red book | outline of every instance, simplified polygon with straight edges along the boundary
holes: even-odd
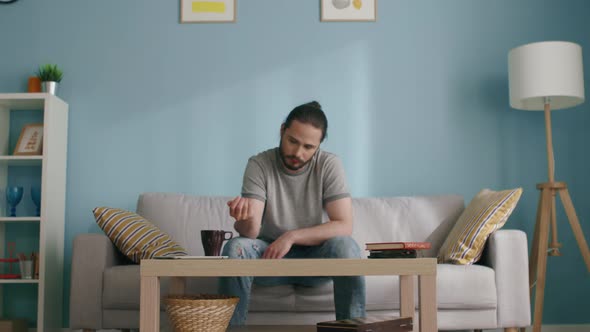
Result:
[[[388,250],[409,249],[431,249],[431,242],[382,242],[380,243],[366,243],[366,250]]]

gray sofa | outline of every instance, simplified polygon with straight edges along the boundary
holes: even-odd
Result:
[[[438,328],[442,330],[516,328],[530,325],[530,304],[529,300],[527,242],[525,233],[517,230],[498,230],[488,240],[481,263],[469,266],[438,264],[437,275]],[[71,276],[70,315],[70,329],[118,329],[139,328],[139,295],[140,289],[139,266],[131,263],[119,253],[110,240],[104,234],[80,234],[74,239]],[[463,197],[454,195],[369,198],[353,198],[354,224],[353,237],[363,249],[366,242],[403,241],[430,241],[433,248],[423,254],[434,257],[464,207]],[[168,193],[143,193],[138,200],[137,212],[152,222],[187,249],[190,255],[204,255],[199,235],[201,229],[216,229],[233,230],[233,222],[228,213],[226,202],[230,197],[193,196]],[[248,324],[263,325],[285,324],[304,325],[334,319],[332,285],[324,287],[311,288],[297,286],[253,287]],[[399,307],[398,278],[389,276],[367,276],[367,314],[372,315],[397,315]],[[216,291],[217,278],[192,278],[187,283],[188,293],[212,293]],[[162,297],[167,294],[167,279],[162,281]],[[167,324],[165,314],[162,310],[162,324]]]

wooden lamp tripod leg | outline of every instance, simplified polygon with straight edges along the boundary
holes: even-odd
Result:
[[[539,195],[538,208],[537,207],[536,221],[534,229],[533,241],[531,251],[531,255],[529,259],[529,283],[531,300],[532,302],[532,297],[533,293],[532,290],[535,284],[536,280],[536,271],[538,255],[539,235],[540,221],[541,217],[542,205],[542,190]]]
[[[567,216],[573,232],[588,270],[590,273],[590,252],[577,216],[567,188],[559,190],[559,193]]]
[[[551,201],[552,197],[551,192],[552,190],[548,188],[542,188],[541,193],[541,211],[539,221],[539,229],[537,241],[538,248],[536,254],[536,279],[535,296],[534,315],[533,332],[541,332],[544,293],[547,258],[548,238],[551,210]]]

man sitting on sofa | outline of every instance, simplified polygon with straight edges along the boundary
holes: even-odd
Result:
[[[346,183],[343,167],[338,157],[319,148],[327,133],[327,119],[318,102],[315,101],[295,107],[280,127],[280,147],[261,152],[249,159],[245,170],[241,195],[228,202],[230,215],[236,220],[234,227],[241,236],[232,239],[224,245],[223,254],[233,259],[330,258],[361,258],[361,250],[351,236],[353,224],[351,199]],[[362,276],[347,277],[266,277],[262,278],[244,277],[228,277],[220,279],[220,293],[240,297],[239,302],[231,320],[231,325],[243,325],[246,320],[252,283],[268,286],[291,284],[314,286],[333,280],[336,320],[365,316],[365,282]],[[322,224],[323,208],[327,213],[329,221]]]

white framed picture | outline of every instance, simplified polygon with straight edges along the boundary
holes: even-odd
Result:
[[[43,124],[31,124],[27,125],[22,129],[14,151],[14,155],[42,155],[43,129]]]
[[[181,0],[180,5],[180,19],[181,23],[214,23],[235,22],[236,18],[236,0],[212,0],[208,1],[188,0]]]
[[[377,0],[321,0],[321,14],[320,21],[376,21],[377,7]]]

